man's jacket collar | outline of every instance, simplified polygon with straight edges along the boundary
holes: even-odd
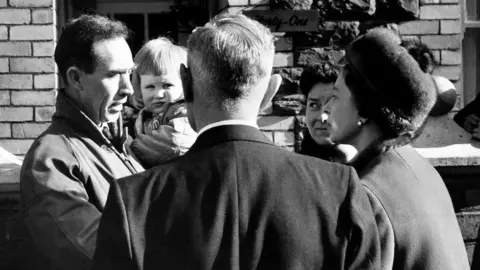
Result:
[[[273,144],[261,131],[256,128],[250,126],[244,125],[224,125],[216,127],[207,130],[198,137],[196,141],[191,148],[189,152],[199,151],[212,146],[222,143],[230,141],[246,141],[262,143],[267,144]]]
[[[105,143],[110,145],[110,142],[101,132],[98,126],[83,112],[79,109],[73,100],[66,95],[65,90],[61,89],[58,92],[56,103],[56,110],[52,120],[54,121],[59,120],[64,120],[69,123],[76,130],[80,132],[85,136],[95,141],[100,144]]]

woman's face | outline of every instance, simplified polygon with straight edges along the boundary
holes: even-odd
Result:
[[[308,94],[307,100],[306,111],[306,121],[309,132],[311,136],[317,144],[322,145],[329,145],[332,143],[329,139],[329,125],[327,122],[328,117],[330,113],[327,104],[332,94],[333,83],[316,83],[312,88]]]
[[[359,133],[360,129],[357,122],[361,120],[358,114],[355,103],[350,91],[345,82],[345,69],[342,70],[333,87],[333,95],[329,104],[331,112],[327,122],[330,124],[330,140],[335,143],[348,144],[355,145],[355,139]]]

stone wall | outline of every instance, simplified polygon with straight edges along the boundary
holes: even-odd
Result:
[[[24,154],[28,149],[34,138],[40,134],[48,125],[54,111],[55,91],[57,84],[56,68],[53,57],[56,35],[56,24],[57,12],[54,0],[0,0],[0,145],[11,152],[17,154]]]

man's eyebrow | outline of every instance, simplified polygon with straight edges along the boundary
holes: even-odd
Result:
[[[133,64],[130,68],[117,68],[108,70],[105,72],[114,73],[124,73],[128,71],[133,71],[135,67]]]
[[[320,99],[316,98],[309,97],[306,99],[311,100],[317,101]]]

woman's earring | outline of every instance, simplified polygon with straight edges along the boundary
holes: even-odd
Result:
[[[363,122],[359,120],[357,123],[357,126],[360,127],[363,125]]]

